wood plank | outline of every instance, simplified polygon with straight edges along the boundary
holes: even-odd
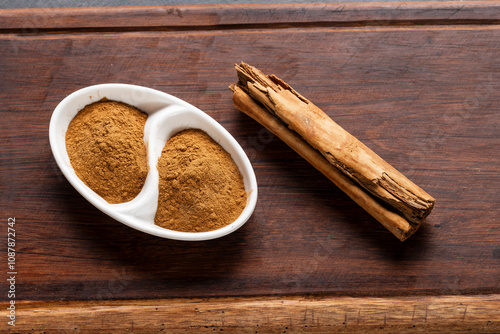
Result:
[[[105,286],[118,275],[128,286],[112,295],[113,299],[312,293],[320,292],[381,295],[416,293],[483,293],[499,291],[498,229],[500,174],[496,151],[499,141],[500,106],[496,92],[500,87],[500,79],[492,69],[500,68],[499,50],[500,30],[487,26],[482,29],[407,29],[359,30],[315,29],[268,31],[262,39],[262,34],[240,30],[228,33],[180,33],[145,32],[98,35],[3,36],[0,40],[2,51],[2,143],[2,210],[19,221],[19,269],[23,274],[25,296],[35,299],[98,299],[108,295]],[[238,232],[220,240],[190,244],[160,239],[130,229],[100,213],[75,192],[58,171],[48,145],[47,132],[51,111],[64,96],[83,86],[105,82],[127,82],[160,89],[196,105],[222,123],[246,149],[255,168],[260,189],[259,204],[250,221]],[[437,199],[437,206],[423,228],[403,245],[314,169],[251,120],[234,110],[228,85],[236,80],[232,64],[243,59],[270,73],[276,73],[331,115],[334,119]]]
[[[500,215],[498,147],[500,143],[500,75],[500,30],[495,18],[500,17],[498,3],[465,2],[463,9],[457,10],[456,3],[345,5],[341,14],[334,5],[291,5],[271,7],[265,5],[172,7],[187,12],[171,21],[164,8],[57,10],[57,15],[36,11],[0,11],[0,117],[0,207],[5,217],[16,217],[19,282],[17,300],[39,329],[66,330],[37,316],[37,310],[61,315],[65,324],[92,331],[92,310],[81,306],[95,304],[106,328],[111,328],[103,314],[113,319],[127,318],[119,329],[128,330],[135,313],[146,314],[152,299],[160,304],[179,303],[179,310],[186,310],[192,301],[177,298],[237,297],[234,323],[244,320],[244,308],[264,301],[273,322],[256,322],[274,331],[287,320],[288,305],[297,319],[308,315],[299,296],[287,298],[285,310],[274,304],[283,295],[350,296],[369,313],[371,301],[382,301],[380,310],[391,310],[392,304],[409,311],[413,302],[419,311],[428,300],[436,301],[436,318],[424,317],[428,327],[396,327],[412,325],[405,312],[392,328],[411,331],[457,331],[466,330],[498,332],[498,294],[500,290],[500,231],[497,220]],[[190,243],[160,239],[130,229],[99,212],[74,191],[55,165],[48,143],[48,125],[53,108],[69,93],[85,86],[107,82],[122,82],[147,86],[173,94],[201,108],[227,128],[245,149],[257,173],[260,199],[253,217],[240,231],[218,240]],[[237,80],[232,64],[243,60],[280,77],[437,199],[437,205],[425,226],[402,244],[315,170],[257,124],[234,109],[227,86]],[[325,297],[333,312],[330,328],[348,331],[337,322],[337,314],[352,314],[341,307],[348,297]],[[365,322],[382,331],[392,331],[380,325],[382,313],[374,309]],[[472,302],[465,315],[466,322],[456,322],[464,301]],[[158,324],[152,314],[140,323],[145,329]],[[203,299],[215,309],[230,299]],[[189,330],[188,314],[172,325]],[[199,323],[211,324],[213,312],[207,312]],[[156,28],[170,25],[183,28],[164,31]],[[43,19],[29,25],[30,14]],[[7,291],[5,280],[0,280],[0,290]],[[81,323],[74,319],[82,311]],[[461,294],[485,295],[470,298]]]
[[[351,297],[332,297],[318,298],[290,297],[199,299],[144,300],[134,301],[64,302],[45,303],[33,302],[21,302],[18,306],[20,315],[15,328],[11,328],[11,332],[52,333],[128,333],[132,332],[203,333],[223,332],[230,333],[413,333],[498,333],[500,329],[500,295],[483,295],[481,296],[443,296],[387,298]],[[6,311],[2,305],[1,317],[5,319]]]

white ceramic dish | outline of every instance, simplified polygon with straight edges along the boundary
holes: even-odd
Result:
[[[61,101],[54,111],[50,122],[49,135],[51,148],[56,161],[63,174],[78,192],[97,208],[113,218],[132,228],[157,236],[171,239],[191,241],[208,240],[224,236],[240,228],[249,218],[253,212],[257,201],[257,184],[255,174],[248,158],[236,140],[217,122],[199,109],[182,100],[160,91],[140,86],[121,84],[103,84],[83,88],[71,94]],[[187,128],[195,128],[203,130],[224,148],[230,154],[237,165],[242,175],[247,196],[247,205],[239,218],[232,223],[220,229],[212,231],[195,233],[175,231],[162,228],[154,224],[154,217],[157,209],[158,189],[158,180],[157,161],[167,140],[176,133]],[[145,135],[144,139],[148,149],[149,172],[142,191],[131,201],[118,204],[109,204],[81,181],[76,175],[72,167],[66,150],[65,137],[68,126],[75,115],[88,104],[101,100],[103,98],[122,102],[135,106],[149,115],[145,127]]]

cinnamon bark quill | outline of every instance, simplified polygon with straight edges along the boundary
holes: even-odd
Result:
[[[435,203],[435,199],[425,192],[357,139],[342,128],[319,108],[298,93],[286,83],[273,75],[266,75],[256,68],[245,63],[235,65],[239,81],[229,87],[233,92],[233,101],[236,107],[272,132],[322,173],[399,239],[403,241],[415,232],[431,211]]]

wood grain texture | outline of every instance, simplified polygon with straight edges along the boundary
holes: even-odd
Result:
[[[53,30],[60,29],[64,30],[78,28],[106,28],[116,30],[128,28],[137,29],[167,28],[180,29],[204,29],[215,26],[221,30],[225,25],[233,28],[248,25],[284,26],[311,25],[368,25],[405,24],[411,23],[426,24],[453,24],[459,22],[467,22],[477,24],[499,22],[500,18],[496,14],[500,6],[495,0],[486,1],[409,2],[395,3],[332,3],[290,4],[243,4],[235,6],[221,5],[150,6],[134,7],[119,7],[111,9],[95,8],[53,8],[0,10],[0,29],[17,29],[27,33],[35,33],[43,29]]]
[[[413,297],[383,298],[362,297],[308,298],[301,297],[185,299],[126,301],[62,302],[43,303],[31,302],[22,302],[19,306],[23,315],[16,326],[15,332],[30,333],[195,333],[374,333],[498,333],[500,329],[500,296],[482,295],[481,296]]]
[[[16,217],[18,288],[16,300],[70,301],[160,299],[202,297],[303,295],[330,296],[369,296],[374,297],[421,296],[417,305],[424,305],[428,295],[500,293],[500,196],[499,129],[500,123],[500,30],[494,19],[500,17],[500,8],[497,3],[475,2],[456,10],[456,4],[407,4],[409,12],[398,4],[345,5],[341,13],[322,14],[321,6],[315,5],[266,6],[209,6],[179,7],[180,11],[196,11],[179,31],[148,29],[166,24],[159,8],[100,9],[96,11],[57,10],[57,17],[32,26],[26,24],[38,11],[1,10],[0,57],[0,205],[3,218]],[[131,229],[100,213],[73,189],[58,170],[49,148],[48,127],[52,110],[68,94],[85,86],[108,82],[122,82],[157,88],[192,103],[220,122],[245,149],[254,167],[259,185],[259,202],[251,219],[239,231],[218,240],[190,243],[160,239]],[[422,228],[403,245],[298,155],[256,123],[235,109],[227,86],[235,81],[233,64],[242,60],[281,77],[374,151],[438,200],[435,208]],[[369,17],[386,19],[383,24],[358,25]],[[6,291],[6,281],[1,279],[0,290]],[[100,23],[107,31],[92,30]],[[286,18],[286,25],[273,23]],[[336,25],[339,20],[353,24]],[[477,332],[487,327],[474,327]]]

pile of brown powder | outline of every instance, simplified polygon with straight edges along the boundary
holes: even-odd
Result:
[[[229,154],[209,136],[205,132],[195,129],[188,129],[180,132],[168,140],[158,162],[158,169],[160,177],[158,207],[155,218],[155,224],[168,229],[189,232],[201,232],[215,230],[231,223],[238,218],[246,205],[246,194],[241,173]]]
[[[144,141],[144,130],[147,114],[134,107],[120,102],[101,100],[101,101],[88,105],[77,114],[71,122],[66,133],[66,146],[69,157],[76,174],[84,183],[109,203],[121,203],[129,201],[136,197],[143,187],[148,172],[146,147]]]

